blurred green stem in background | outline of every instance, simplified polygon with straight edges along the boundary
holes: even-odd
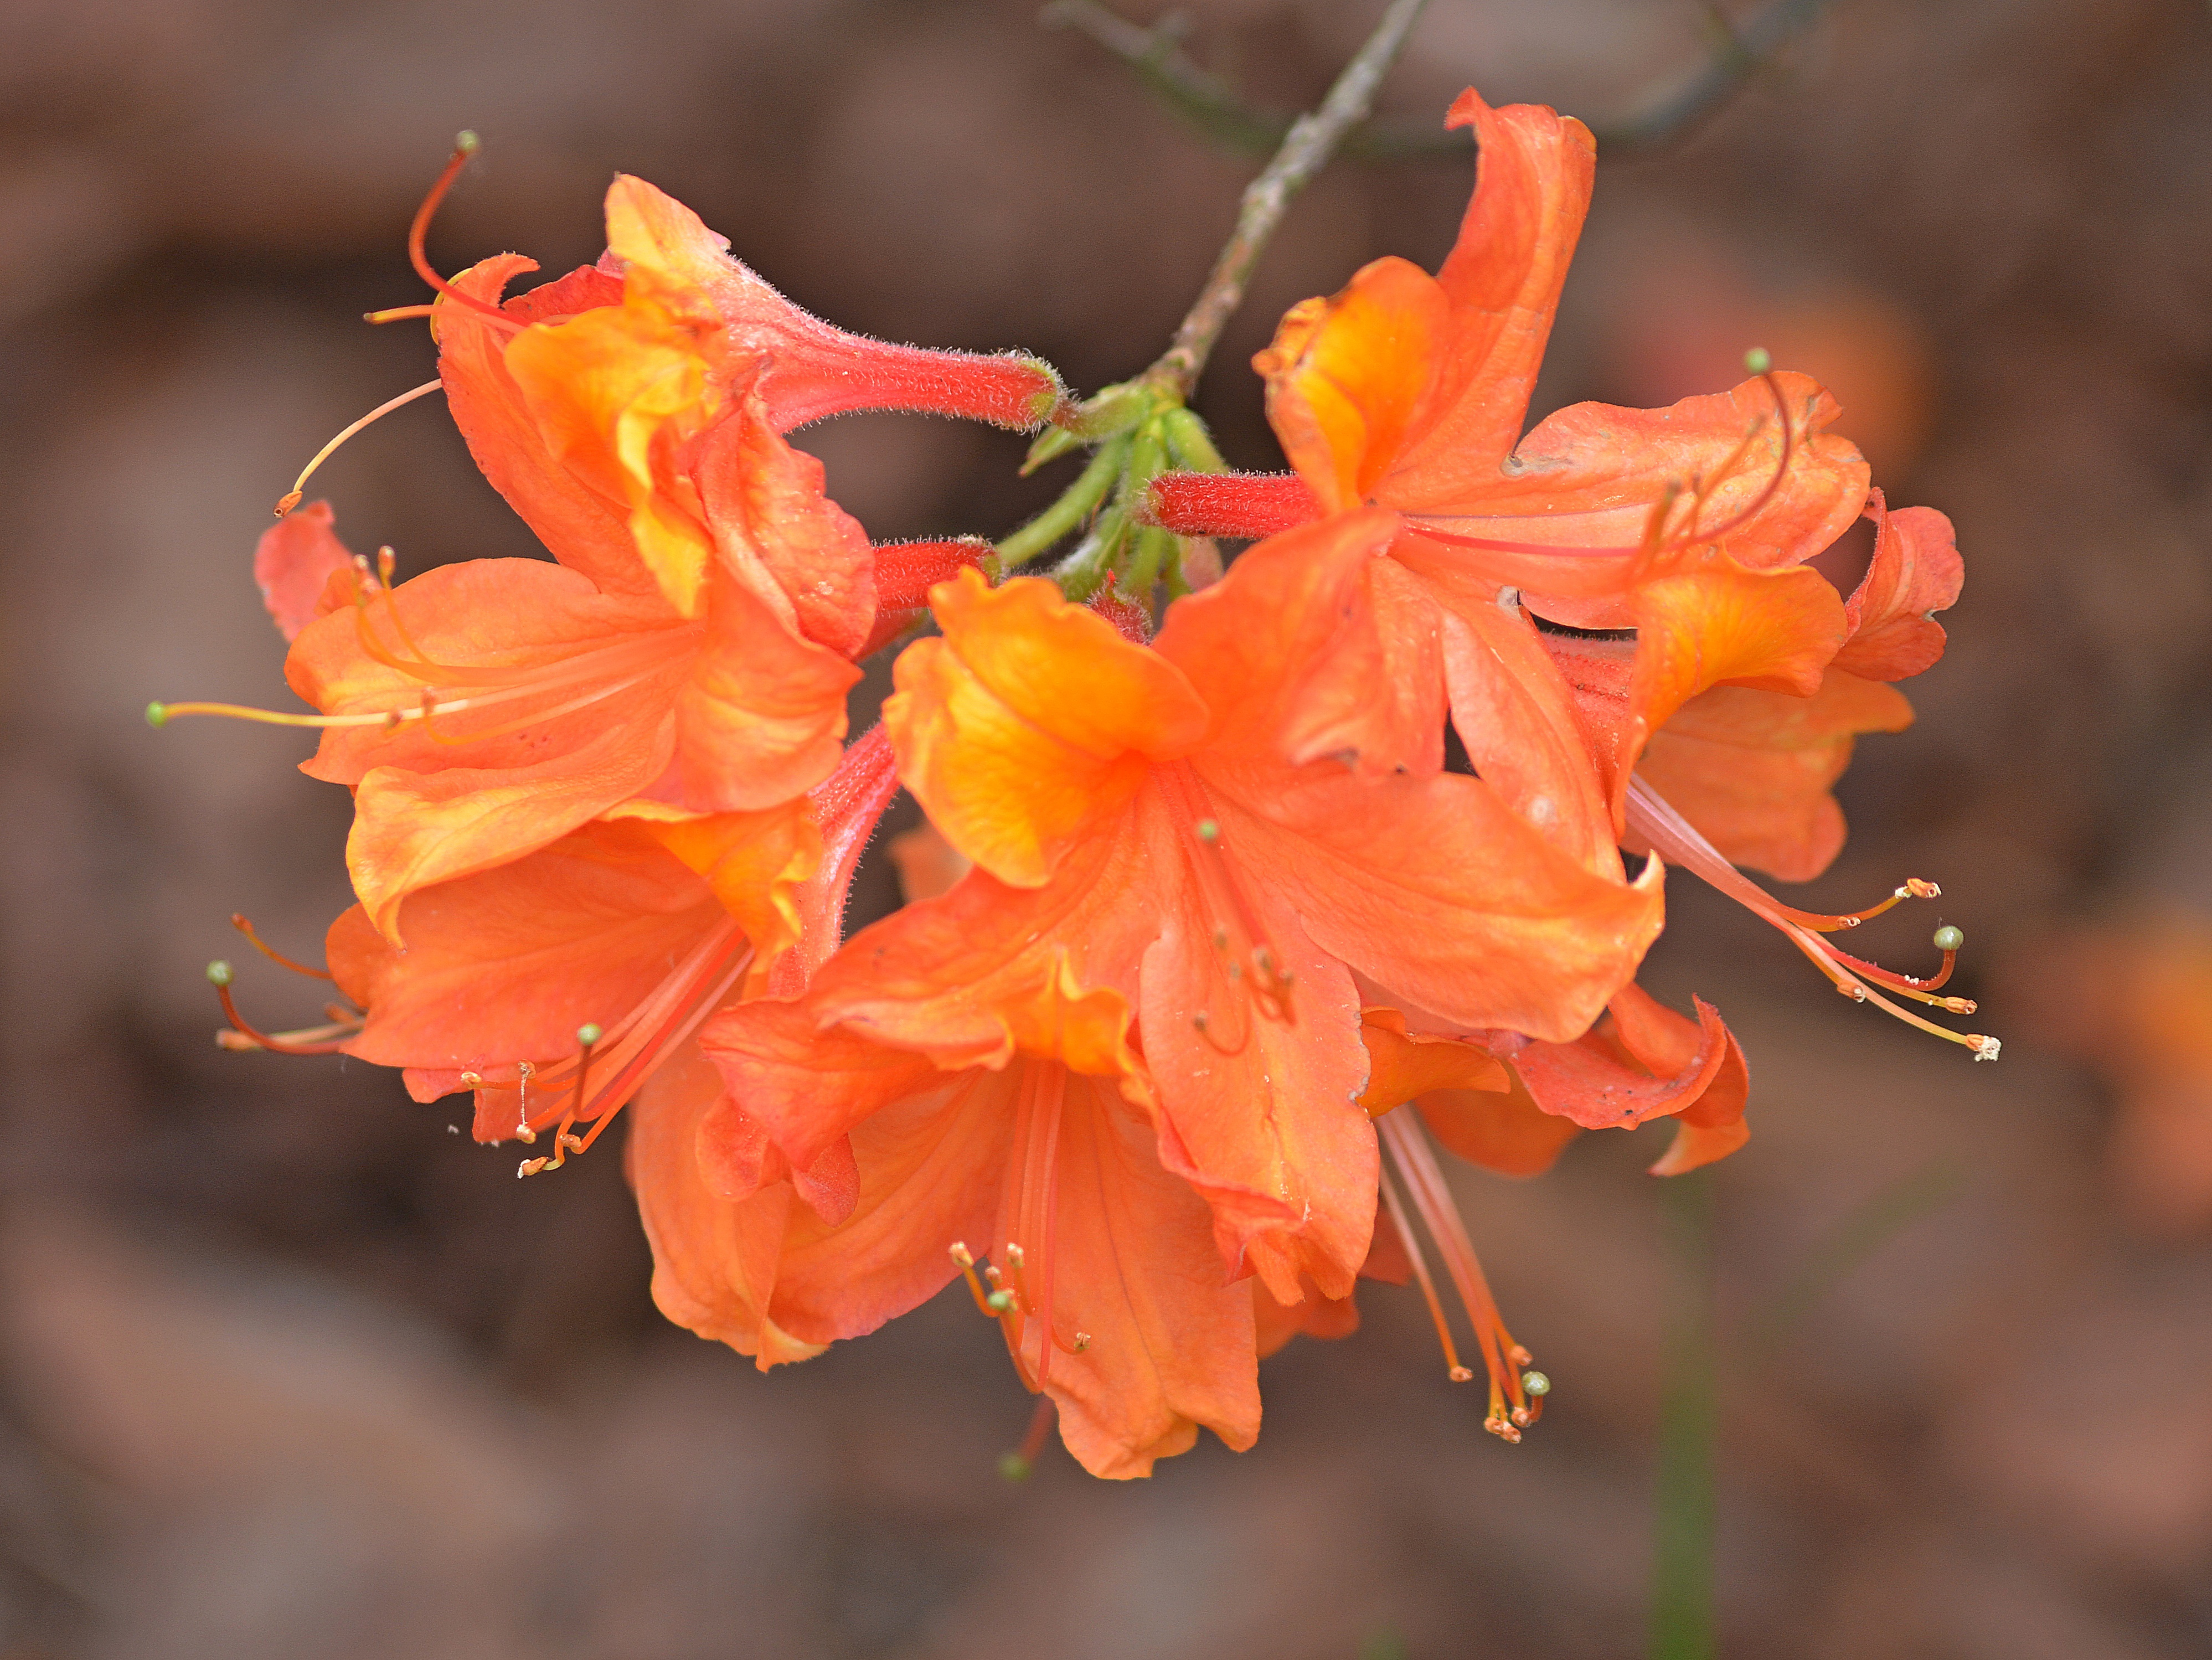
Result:
[[[1661,1195],[1677,1268],[1676,1302],[1666,1341],[1662,1373],[1650,1655],[1652,1660],[1709,1660],[1715,1651],[1714,1556],[1717,1379],[1715,1350],[1712,1171],[1705,1168],[1665,1182]]]
[[[1836,1287],[1845,1276],[1905,1227],[1942,1207],[1963,1190],[1966,1173],[1949,1159],[1940,1159],[1881,1189],[1848,1215],[1814,1249],[1754,1321],[1745,1347],[1753,1360],[1762,1364],[1771,1360],[1791,1337],[1802,1317]]]
[[[1711,1660],[1716,1643],[1714,1575],[1717,1481],[1715,1466],[1718,1406],[1712,1171],[1703,1170],[1667,1183],[1661,1194],[1679,1274],[1677,1301],[1665,1347],[1656,1510],[1650,1653],[1653,1660]],[[1881,1189],[1846,1215],[1812,1249],[1752,1323],[1742,1347],[1754,1365],[1771,1362],[1808,1313],[1851,1272],[1910,1225],[1936,1211],[1964,1190],[1966,1174],[1955,1163],[1942,1158]]]

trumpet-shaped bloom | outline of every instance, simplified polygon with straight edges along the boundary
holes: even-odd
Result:
[[[1162,1165],[1188,1179],[1212,1207],[1218,1250],[1231,1271],[1256,1271],[1281,1302],[1298,1300],[1302,1276],[1340,1298],[1366,1255],[1375,1204],[1376,1144],[1358,1099],[1368,1073],[1353,970],[1468,1023],[1572,1038],[1628,978],[1660,921],[1656,874],[1637,886],[1593,874],[1532,833],[1482,782],[1425,765],[1361,777],[1333,733],[1314,760],[1285,763],[1278,735],[1288,696],[1327,656],[1346,595],[1377,568],[1389,516],[1351,516],[1250,551],[1220,586],[1176,605],[1156,646],[1142,645],[1035,580],[991,590],[966,575],[933,595],[944,637],[908,649],[884,716],[907,782],[973,870],[942,897],[914,904],[858,938],[819,972],[803,1006],[814,1028],[858,1034],[948,1069],[1051,1055],[1080,1074],[1119,1079],[1154,1113]],[[706,1040],[753,1114],[801,1165],[873,1109],[868,1093],[794,1065],[767,1081],[742,1072],[753,1010],[719,1021]],[[1438,708],[1356,734],[1371,758],[1390,744],[1434,750],[1443,720]]]
[[[1378,504],[1403,515],[1392,554],[1443,611],[1442,652],[1455,725],[1479,773],[1519,781],[1518,806],[1561,844],[1595,860],[1624,826],[1628,776],[1679,711],[1718,688],[1813,697],[1860,617],[1803,559],[1834,541],[1868,500],[1867,470],[1851,445],[1826,434],[1834,403],[1804,377],[1777,373],[1658,411],[1577,404],[1522,433],[1522,423],[1589,190],[1592,144],[1581,124],[1528,106],[1492,110],[1470,91],[1449,119],[1478,130],[1479,180],[1455,247],[1436,278],[1397,258],[1370,264],[1336,297],[1294,307],[1256,365],[1267,379],[1270,417],[1296,472],[1279,478],[1168,477],[1156,488],[1160,517],[1176,530],[1255,533],[1316,514]],[[1755,735],[1730,719],[1729,696],[1705,706],[1665,747],[1672,775],[1711,774],[1717,831],[1763,811],[1767,822],[1741,833],[1798,868],[1814,862],[1832,812],[1808,800],[1802,783],[1847,753],[1850,733],[1902,725],[1900,701],[1841,685],[1814,716]],[[1577,695],[1608,654],[1587,650],[1579,634],[1633,629],[1618,673],[1596,677],[1616,696],[1610,707]],[[1729,741],[1775,757],[1747,784],[1693,746]],[[1595,766],[1596,795],[1567,781]],[[1796,786],[1778,807],[1761,786]],[[1883,653],[1909,652],[1899,632]],[[1703,798],[1684,809],[1702,823]]]
[[[323,713],[325,738],[308,771],[356,790],[349,865],[372,922],[397,944],[407,895],[522,856],[639,798],[693,814],[767,811],[820,782],[840,755],[854,660],[899,631],[927,582],[982,556],[981,544],[878,550],[824,493],[822,466],[781,436],[787,426],[855,406],[915,407],[1031,423],[1060,396],[1051,372],[1027,360],[926,352],[849,337],[806,317],[735,262],[689,210],[637,179],[618,179],[608,197],[609,254],[602,263],[500,305],[501,289],[529,260],[503,255],[462,274],[436,307],[444,383],[458,423],[486,473],[544,540],[556,562],[480,561],[441,569],[393,587],[387,563],[311,604],[314,572],[344,556],[316,508],[262,561],[288,579],[266,591],[297,634],[287,677]]]

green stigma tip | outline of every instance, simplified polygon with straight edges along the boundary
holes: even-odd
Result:
[[[578,1043],[581,1045],[589,1046],[598,1043],[604,1035],[602,1028],[595,1023],[587,1023],[579,1027],[576,1035]]]
[[[477,134],[472,130],[464,129],[456,135],[454,147],[457,151],[465,155],[473,154],[481,148],[481,141]]]
[[[1018,1483],[1026,1481],[1032,1471],[1032,1462],[1018,1451],[1009,1451],[1000,1456],[997,1467],[1000,1476],[1007,1482]]]
[[[210,963],[205,971],[207,978],[210,983],[219,988],[228,987],[234,980],[234,971],[230,964],[226,961],[217,959]]]
[[[1216,821],[1208,818],[1199,821],[1195,826],[1196,833],[1201,841],[1210,843],[1217,840],[1219,835],[1219,826]]]
[[[1552,1387],[1551,1381],[1547,1375],[1540,1371],[1529,1371],[1522,1374],[1522,1383],[1524,1390],[1528,1395],[1540,1397],[1548,1394]]]
[[[149,726],[157,729],[164,727],[168,717],[168,709],[164,702],[155,701],[149,703],[145,711],[145,717]]]
[[[1747,371],[1754,375],[1764,375],[1771,370],[1772,364],[1771,354],[1765,348],[1753,348],[1746,353],[1744,362]]]
[[[1014,1300],[1012,1293],[1000,1288],[989,1293],[985,1299],[987,1304],[995,1313],[1004,1313],[1012,1308]]]
[[[1962,948],[1964,941],[1963,931],[1956,926],[1946,925],[1936,929],[1933,936],[1933,943],[1937,949],[1948,952],[1954,952]]]

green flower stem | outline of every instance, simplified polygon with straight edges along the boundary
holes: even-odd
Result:
[[[1717,1400],[1713,1299],[1713,1198],[1710,1170],[1667,1180],[1662,1192],[1680,1268],[1680,1301],[1666,1344],[1660,1430],[1650,1655],[1652,1660],[1710,1660],[1715,1651],[1714,1559]]]
[[[1203,420],[1185,406],[1172,407],[1160,417],[1161,430],[1170,458],[1183,468],[1194,471],[1224,472],[1230,469],[1216,447]]]
[[[1084,471],[1063,495],[1033,520],[995,544],[998,554],[1007,569],[1016,568],[1037,556],[1079,526],[1104,498],[1121,476],[1130,452],[1130,441],[1125,435],[1103,443]]]

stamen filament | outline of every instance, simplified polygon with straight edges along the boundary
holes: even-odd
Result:
[[[458,137],[453,155],[418,209],[410,228],[407,247],[410,261],[419,276],[443,297],[481,315],[487,322],[518,331],[526,325],[481,300],[458,291],[429,265],[425,250],[425,240],[431,220],[463,167],[480,146],[474,132],[465,131]]]
[[[278,501],[273,516],[282,520],[302,500],[306,483],[329,456],[356,434],[387,414],[442,386],[442,381],[435,378],[389,400],[345,427],[317,453],[298,476],[291,490]]]
[[[1474,1372],[1461,1362],[1445,1313],[1423,1252],[1392,1178],[1387,1163],[1379,1169],[1380,1189],[1394,1225],[1405,1246],[1439,1339],[1448,1366],[1448,1376],[1452,1382],[1471,1381]]]
[[[1736,871],[1709,842],[1642,778],[1632,775],[1627,793],[1628,826],[1657,852],[1686,867],[1781,930],[1841,992],[1856,1001],[1869,1001],[1907,1024],[1970,1049],[1978,1060],[1996,1060],[2001,1053],[2001,1040],[1983,1035],[1955,1033],[1911,1013],[1875,990],[1850,964],[1867,967],[1834,950],[1811,927]],[[1953,1006],[1968,1000],[1938,999],[1911,988],[1890,984],[1891,990],[1962,1012]]]
[[[266,957],[283,966],[301,974],[329,981],[334,980],[334,976],[329,970],[314,969],[277,952],[261,938],[252,922],[242,913],[234,913],[230,918],[231,924]]]
[[[436,307],[432,303],[420,303],[386,308],[364,313],[362,319],[373,325],[380,325],[395,321],[428,317],[435,313]]]
[[[209,964],[207,976],[216,990],[224,1014],[233,1029],[255,1047],[272,1052],[293,1055],[317,1055],[339,1052],[343,1044],[339,1041],[290,1041],[294,1037],[307,1037],[308,1034],[288,1034],[282,1036],[263,1032],[245,1020],[238,1011],[230,990],[233,972],[228,963],[218,961]]]
[[[1446,1264],[1480,1342],[1490,1379],[1490,1408],[1484,1427],[1510,1442],[1518,1442],[1521,1431],[1540,1414],[1540,1402],[1532,1407],[1522,1383],[1521,1370],[1530,1358],[1504,1326],[1456,1206],[1416,1118],[1401,1110],[1384,1115],[1376,1124]]]

